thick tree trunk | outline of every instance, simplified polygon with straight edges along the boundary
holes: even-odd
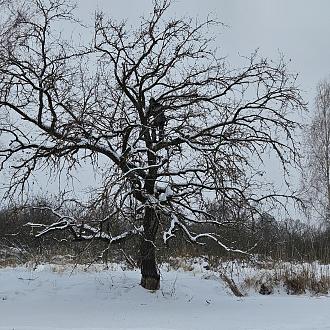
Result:
[[[141,242],[141,272],[142,276],[141,281],[141,286],[149,290],[158,290],[160,287],[160,277],[159,272],[156,261],[156,255],[155,240],[158,228],[158,221],[155,210],[151,207],[147,206],[145,211],[144,220],[144,237]]]

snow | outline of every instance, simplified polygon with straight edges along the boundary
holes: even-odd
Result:
[[[330,296],[313,297],[308,295],[296,296],[281,294],[266,296],[255,294],[242,298],[234,297],[216,275],[204,270],[182,271],[167,271],[164,267],[161,273],[162,279],[161,290],[154,292],[147,291],[139,286],[140,273],[136,270],[123,270],[121,265],[112,265],[110,270],[102,269],[103,265],[93,266],[88,270],[78,267],[54,265],[40,265],[35,271],[28,267],[6,268],[0,269],[0,330],[74,330],[78,329],[93,330],[117,329],[152,330],[180,330],[184,329],[201,330],[221,329],[228,330],[273,330],[277,329],[318,330],[330,329]]]

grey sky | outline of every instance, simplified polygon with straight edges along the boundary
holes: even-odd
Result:
[[[276,59],[282,52],[287,60],[291,59],[290,68],[295,72],[299,73],[298,81],[305,94],[306,101],[313,101],[316,83],[330,74],[330,21],[329,17],[330,9],[330,1],[325,0],[204,0],[175,0],[171,9],[171,13],[176,16],[190,16],[203,18],[210,14],[214,15],[229,27],[218,30],[218,45],[221,53],[228,56],[228,60],[234,65],[239,62],[239,54],[248,55],[258,47],[261,55]],[[140,16],[150,11],[152,6],[152,0],[141,0],[137,1],[129,0],[102,0],[92,1],[83,0],[78,1],[79,13],[83,19],[92,19],[94,8],[103,9],[109,15],[119,19],[127,17],[132,24],[137,23]]]
[[[217,39],[217,45],[222,55],[228,56],[228,60],[234,67],[240,63],[240,55],[249,55],[258,47],[261,55],[275,60],[279,58],[281,52],[287,60],[291,60],[289,69],[299,74],[298,81],[299,86],[304,90],[304,98],[312,105],[315,89],[317,82],[330,74],[330,21],[329,17],[330,9],[330,1],[326,0],[207,0],[200,1],[193,0],[175,0],[169,13],[175,17],[188,16],[204,18],[209,14],[217,18],[228,26],[215,31]],[[127,17],[132,25],[138,24],[138,18],[152,10],[152,0],[99,0],[95,1],[82,0],[78,2],[78,16],[84,21],[92,23],[95,9],[103,9],[107,15],[119,20]],[[78,178],[84,183],[93,184],[93,176],[88,168],[79,172]],[[55,192],[58,188],[58,184],[54,183],[48,190]],[[41,191],[45,192],[44,184],[41,184]]]

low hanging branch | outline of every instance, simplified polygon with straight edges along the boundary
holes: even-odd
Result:
[[[98,227],[92,226],[83,222],[78,220],[71,216],[62,215],[55,210],[49,207],[37,207],[38,210],[46,210],[51,212],[58,220],[58,221],[51,224],[47,225],[40,223],[34,223],[30,222],[26,223],[26,226],[39,229],[39,232],[34,236],[39,237],[44,235],[49,234],[54,231],[64,230],[68,230],[76,241],[101,240],[111,245],[117,244],[127,240],[135,236],[143,236],[143,227],[135,228],[128,230],[124,232],[119,235],[113,236],[110,232],[106,232],[102,230],[102,225],[105,221],[109,221],[114,214],[109,216],[105,219],[97,222],[100,224]]]

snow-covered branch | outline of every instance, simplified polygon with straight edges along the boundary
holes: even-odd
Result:
[[[92,240],[97,239],[102,240],[110,244],[116,244],[121,242],[131,237],[139,235],[140,237],[143,233],[143,228],[142,226],[131,229],[124,232],[118,235],[113,236],[109,231],[107,232],[103,231],[103,227],[101,225],[98,227],[93,226],[80,220],[78,220],[73,217],[60,214],[58,211],[49,207],[36,207],[37,209],[50,211],[55,217],[59,219],[58,221],[51,224],[47,225],[40,223],[26,223],[26,226],[33,228],[35,228],[39,230],[35,237],[40,237],[44,235],[49,234],[53,231],[64,230],[68,230],[75,240]],[[111,215],[110,215],[100,221],[96,222],[100,224],[106,221],[111,219]],[[112,213],[115,214],[116,212]]]

